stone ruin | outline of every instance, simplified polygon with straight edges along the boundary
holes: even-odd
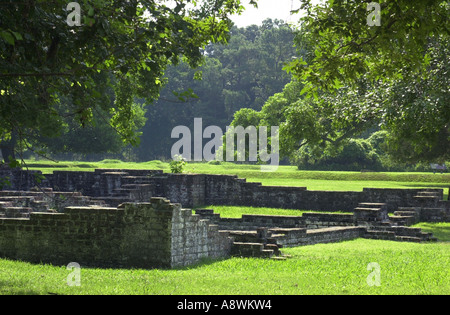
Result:
[[[172,268],[195,264],[207,258],[226,258],[231,256],[276,258],[285,259],[281,248],[364,238],[417,242],[437,241],[433,235],[409,226],[419,222],[450,222],[450,201],[443,201],[443,189],[365,189],[361,192],[313,191],[300,187],[263,186],[258,183],[249,183],[237,176],[197,174],[169,174],[152,170],[116,170],[98,169],[93,172],[56,171],[42,179],[40,172],[16,170],[0,170],[0,178],[8,178],[9,186],[0,191],[0,257],[30,261],[65,265],[72,261],[87,266],[154,268]],[[199,209],[209,204],[219,205],[256,206],[310,210],[298,216],[244,215],[240,218],[223,218],[212,209]],[[182,207],[197,208],[194,212]]]

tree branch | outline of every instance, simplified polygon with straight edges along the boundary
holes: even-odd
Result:
[[[69,76],[73,75],[73,73],[65,72],[57,72],[55,73],[12,73],[0,74],[0,78],[5,77],[37,77],[56,76]]]

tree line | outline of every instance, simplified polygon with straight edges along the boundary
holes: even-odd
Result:
[[[380,25],[371,27],[367,21],[367,4],[363,2],[351,3],[331,0],[318,5],[312,5],[311,1],[304,1],[303,7],[307,12],[293,41],[304,53],[284,67],[292,76],[292,81],[286,85],[283,91],[270,97],[260,111],[243,109],[236,113],[232,124],[246,125],[280,125],[280,148],[283,157],[302,169],[349,170],[429,170],[429,163],[442,164],[450,160],[450,137],[449,42],[448,17],[450,6],[446,1],[412,2],[399,0],[381,4],[379,13],[382,17]]]
[[[380,3],[380,24],[375,26],[367,22],[367,3],[332,1],[314,4],[309,0],[302,1],[301,9],[306,13],[296,29],[281,21],[268,19],[259,26],[234,27],[229,16],[244,9],[238,0],[220,2],[206,1],[198,8],[188,8],[187,1],[179,1],[175,8],[149,1],[108,2],[99,0],[90,5],[83,27],[68,29],[58,11],[65,1],[42,3],[32,9],[27,1],[15,2],[0,12],[1,93],[0,98],[0,147],[4,158],[19,152],[45,153],[62,158],[89,158],[112,157],[140,161],[170,158],[171,130],[179,124],[192,128],[194,117],[201,117],[205,125],[228,126],[280,126],[280,148],[283,161],[306,169],[379,170],[417,169],[417,163],[443,163],[450,160],[449,58],[448,19],[450,5],[444,1],[413,2],[402,0]],[[28,24],[19,23],[19,16],[31,20]]]

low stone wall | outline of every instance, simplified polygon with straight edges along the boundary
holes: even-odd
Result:
[[[421,222],[450,222],[450,208],[446,208],[442,207],[443,208],[422,208],[420,209],[419,220]]]
[[[316,213],[311,213],[305,212],[303,214],[304,224],[307,229],[315,229],[331,227],[344,226],[355,226],[354,214],[338,214]]]
[[[375,222],[373,216],[378,217],[378,212],[365,214],[365,216],[360,215],[356,218],[354,214],[323,213],[315,212],[305,212],[300,216],[259,215],[248,215],[244,214],[241,218],[222,218],[219,213],[214,213],[214,209],[199,209],[195,212],[202,217],[218,225],[219,229],[230,230],[255,230],[264,227],[271,229],[275,228],[292,229],[298,228],[315,229],[346,226],[354,226],[360,223],[364,223]]]
[[[222,218],[219,213],[214,213],[214,209],[197,209],[195,213],[219,226],[219,229],[224,230],[255,230],[261,227],[273,228],[274,227],[293,228],[304,227],[304,220],[302,216],[292,216],[270,215],[248,215],[244,214],[241,218]]]
[[[359,238],[364,236],[366,232],[366,227],[344,226],[339,227],[331,227],[314,229],[308,230],[304,228],[281,228],[269,229],[271,236],[268,240],[269,242],[273,242],[284,247],[290,247],[310,245],[321,243],[326,243],[337,242]]]
[[[335,227],[331,228],[327,228],[308,230],[305,238],[301,245],[312,245],[320,243],[325,243],[338,242],[342,241],[355,239],[364,236],[366,229],[363,227]]]
[[[224,257],[228,257],[230,254],[233,240],[226,231],[220,231],[218,226],[210,223],[209,220],[202,219],[199,215],[193,215],[191,210],[181,209],[181,205],[176,204],[172,206],[173,210],[171,232],[171,267],[191,265],[197,263],[204,258],[210,258],[214,259]]]
[[[11,187],[20,191],[0,191],[0,257],[66,265],[70,262],[77,262],[83,265],[148,268],[163,267],[169,268],[194,264],[205,258],[228,257],[231,252],[267,257],[278,251],[278,246],[297,246],[341,241],[362,237],[406,241],[422,241],[435,240],[432,236],[413,229],[395,226],[417,221],[434,222],[450,222],[450,201],[442,201],[443,189],[365,189],[361,192],[350,192],[310,191],[301,187],[262,186],[258,183],[249,183],[235,176],[196,174],[164,174],[160,171],[122,170],[97,170],[93,172],[55,172],[45,177],[39,192],[22,191],[33,188],[40,172],[28,172],[17,170],[0,171],[0,177],[6,174],[11,182]],[[336,211],[344,210],[353,214],[325,213],[305,213],[301,216],[244,215],[240,218],[222,218],[209,209],[200,209],[194,216],[191,210],[182,209],[181,204],[188,207],[207,204],[247,206],[258,206],[310,210]],[[111,207],[99,207],[98,204],[115,205]],[[388,212],[395,210],[394,216],[389,217]],[[67,202],[78,207],[65,207]],[[169,197],[172,203],[165,199],[154,196]],[[53,192],[54,189],[69,192]],[[148,200],[152,202],[130,203]]]
[[[268,240],[269,242],[273,242],[284,247],[292,247],[299,246],[305,243],[307,232],[306,228],[273,228],[268,231],[272,234]]]
[[[0,218],[0,257],[29,261],[66,265],[72,261],[87,266],[102,266],[147,268],[184,266],[198,262],[204,257],[227,257],[231,249],[231,240],[225,234],[193,214],[188,210],[182,210],[180,204],[172,204],[161,198],[153,198],[151,203],[125,204],[118,208],[80,207],[67,207],[64,213],[31,213],[29,219],[20,219]]]
[[[175,203],[180,203],[185,207],[193,207],[210,204],[221,205],[257,206],[266,207],[321,211],[338,211],[351,212],[361,202],[386,203],[388,212],[394,212],[399,207],[422,206],[418,203],[425,203],[430,207],[436,207],[443,196],[443,189],[383,189],[365,188],[361,191],[311,191],[304,187],[264,186],[259,183],[250,183],[245,180],[232,175],[194,174],[166,174],[158,170],[116,170],[98,169],[93,172],[56,171],[51,174],[46,174],[41,186],[50,187],[54,190],[71,192],[76,191],[80,192],[84,195],[95,197],[110,198],[110,205],[117,205],[127,198],[133,201],[144,201],[151,197],[164,197]],[[17,170],[11,171],[1,170],[0,174],[2,178],[10,177],[12,186],[6,189],[19,190],[29,190],[36,185],[35,175],[41,172],[30,172]],[[415,198],[419,193],[425,191],[435,195],[434,201],[435,205],[430,206],[430,198]],[[112,197],[121,197],[114,203]]]

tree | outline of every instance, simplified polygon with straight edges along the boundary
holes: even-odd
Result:
[[[372,13],[366,2],[350,1],[330,1],[314,6],[308,1],[304,1],[303,7],[308,12],[296,37],[297,46],[305,48],[306,55],[295,60],[285,69],[305,85],[300,94],[310,98],[308,113],[315,117],[319,116],[324,119],[315,128],[324,132],[310,134],[300,122],[288,127],[292,140],[297,143],[306,138],[310,144],[318,144],[330,141],[337,143],[342,139],[356,135],[360,132],[377,125],[389,132],[390,153],[399,160],[411,162],[426,161],[442,161],[449,159],[450,135],[448,67],[448,20],[450,5],[445,1],[415,1],[397,0],[393,1],[379,1],[381,21],[380,26],[369,26],[368,19]],[[298,109],[306,110],[304,105]],[[293,108],[291,114],[296,114]]]
[[[426,56],[429,42],[431,37],[439,35],[448,37],[449,33],[448,24],[450,5],[445,1],[439,0],[417,1],[400,0],[390,1],[378,1],[380,8],[380,12],[370,12],[371,8],[366,1],[346,1],[342,0],[328,1],[314,6],[311,0],[304,0],[302,6],[308,13],[301,21],[301,30],[296,39],[297,45],[309,47],[306,58],[300,58],[292,62],[288,68],[295,76],[307,81],[306,91],[329,90],[334,90],[345,84],[356,84],[364,74],[369,81],[390,80],[398,78],[407,73],[424,71],[430,62]],[[370,26],[368,22],[372,14],[379,14],[381,18],[380,26]]]
[[[385,118],[386,124],[385,129],[389,132],[387,138],[387,149],[391,157],[399,162],[413,162],[422,161],[442,164],[450,159],[450,95],[449,91],[450,81],[449,73],[450,69],[449,59],[450,51],[450,41],[442,39],[431,42],[429,51],[430,63],[426,73],[421,75],[413,74],[402,80],[397,80],[387,87],[390,92],[387,99],[390,105],[387,109]]]
[[[234,113],[241,108],[252,108],[256,110],[260,109],[269,96],[281,91],[285,84],[290,81],[290,76],[282,69],[285,63],[290,61],[295,52],[293,45],[294,32],[292,28],[281,20],[266,19],[260,27],[252,26],[240,29],[235,27],[231,30],[232,36],[228,45],[214,45],[210,50],[210,56],[220,60],[223,67],[223,78],[224,82],[223,93],[226,110],[229,116],[228,120],[232,119]]]
[[[290,76],[282,68],[284,63],[288,62],[295,53],[293,45],[293,30],[287,25],[281,21],[267,19],[261,26],[253,25],[244,28],[232,27],[229,41],[226,45],[219,43],[211,43],[204,48],[204,59],[201,66],[195,69],[189,68],[188,64],[181,62],[177,65],[168,67],[165,76],[167,83],[161,91],[161,96],[153,105],[148,107],[146,117],[148,121],[143,130],[142,140],[141,144],[136,150],[140,159],[144,161],[170,157],[170,149],[174,141],[170,137],[172,129],[179,125],[188,126],[192,130],[194,117],[202,117],[204,126],[215,125],[221,127],[223,131],[232,121],[236,112],[243,108],[251,108],[255,110],[260,110],[265,101],[269,96],[281,91],[290,80]],[[186,97],[178,99],[181,92],[189,90],[190,87],[197,97]]]
[[[347,141],[337,148],[329,143],[320,156],[310,152],[309,146],[303,146],[297,153],[297,155],[294,160],[299,169],[329,170],[350,171],[357,171],[364,170],[378,171],[382,170],[381,159],[368,139],[347,139]]]
[[[198,66],[203,57],[201,50],[211,41],[226,42],[231,24],[229,15],[243,11],[239,0],[206,0],[193,6],[191,0],[178,0],[172,5],[164,1],[136,0],[123,1],[87,0],[79,1],[81,12],[81,24],[69,25],[68,20],[76,15],[76,8],[68,6],[67,0],[31,0],[17,1],[12,0],[0,2],[0,138],[4,160],[12,153],[17,142],[27,138],[32,131],[46,137],[56,136],[64,124],[64,117],[72,117],[82,126],[90,124],[97,110],[112,112],[111,124],[125,142],[135,144],[139,142],[135,123],[136,113],[134,103],[135,97],[144,98],[147,104],[158,98],[163,82],[164,71],[169,64],[177,64],[182,58],[192,67]],[[57,109],[61,96],[70,99],[63,115]],[[109,87],[114,90],[112,100],[105,91]]]

